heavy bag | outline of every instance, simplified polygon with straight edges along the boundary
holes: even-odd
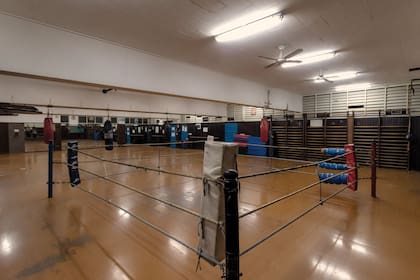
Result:
[[[68,155],[67,159],[68,169],[70,181],[71,186],[74,187],[79,184],[81,183],[78,166],[78,142],[76,141],[69,141],[68,144]]]
[[[122,145],[126,144],[126,140],[127,136],[126,131],[126,126],[123,124],[118,124],[117,127],[116,131],[117,135],[116,140],[118,145]]]
[[[51,117],[46,117],[44,120],[43,134],[44,136],[44,142],[47,144],[54,141],[54,126],[53,121]]]
[[[171,127],[168,121],[165,121],[163,127],[163,132],[165,133],[162,133],[166,136],[166,140],[164,141],[170,141],[171,133]]]
[[[350,186],[348,187],[354,191],[358,190],[358,181],[357,164],[356,160],[354,144],[345,144],[344,148],[346,155],[346,164],[348,169],[353,169],[354,167],[354,170],[348,172],[347,184]]]
[[[260,138],[261,142],[267,143],[269,139],[269,122],[267,118],[262,118],[260,124]]]
[[[104,124],[104,131],[105,149],[108,150],[113,150],[113,129],[112,124],[110,120],[106,120]]]

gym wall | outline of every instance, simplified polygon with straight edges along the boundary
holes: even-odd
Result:
[[[188,114],[197,113],[205,115],[219,116],[226,117],[227,105],[223,103],[197,100],[190,99],[149,94],[133,93],[118,91],[117,92],[111,91],[106,94],[102,94],[102,89],[67,84],[56,82],[38,80],[0,75],[0,102],[4,102],[28,104],[40,104],[45,106],[36,106],[46,114],[48,109],[46,105],[51,104],[50,113],[61,115],[83,115],[104,116],[108,115],[108,107],[110,116],[132,117],[155,118],[180,118],[180,115],[171,115],[170,113]],[[0,122],[7,122],[42,123],[45,115],[21,115],[17,116],[0,116]],[[62,108],[53,106],[67,106],[75,108]],[[160,114],[146,113],[148,112],[161,112]],[[143,111],[143,113],[137,112],[127,112],[130,111]],[[104,109],[102,110],[94,110],[93,108]],[[92,109],[80,109],[82,108],[90,108]]]
[[[227,75],[207,69],[149,54],[142,51],[80,34],[53,27],[5,14],[0,14],[0,38],[9,38],[0,44],[0,51],[3,55],[0,61],[0,70],[31,74],[85,82],[109,85],[182,96],[215,100],[231,103],[245,104],[255,106],[263,106],[267,100],[267,87],[263,85],[240,78]],[[290,110],[302,111],[302,96],[292,94],[272,88],[272,108],[284,108],[288,106]]]

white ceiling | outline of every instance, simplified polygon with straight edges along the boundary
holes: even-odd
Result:
[[[351,82],[370,82],[378,84],[406,83],[412,78],[420,78],[420,72],[409,73],[407,68],[420,66],[420,0],[286,0],[280,1],[268,0],[72,0],[0,0],[0,11],[27,18],[142,50],[165,57],[201,66],[261,83],[268,86],[305,94],[327,91],[334,86],[349,83],[345,81],[329,84],[315,84],[305,80],[316,75],[321,71],[325,74],[335,72],[355,70],[363,73]],[[228,43],[218,43],[209,35],[215,27],[237,17],[253,11],[272,7],[284,12],[285,16],[282,24],[274,30],[242,40]],[[279,68],[267,69],[263,68],[267,61],[257,58],[258,55],[278,56],[277,46],[281,44],[286,44],[290,50],[296,48],[303,48],[305,52],[329,49],[336,49],[339,53],[333,60],[286,69]]]

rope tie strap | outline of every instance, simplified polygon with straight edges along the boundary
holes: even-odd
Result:
[[[208,179],[207,177],[203,177],[203,196],[207,196],[206,195],[208,192],[209,185],[208,183]]]
[[[201,251],[203,250],[199,248],[198,250],[199,254],[198,255],[196,267],[195,271],[197,272],[199,269],[201,272],[201,255],[203,251]]]

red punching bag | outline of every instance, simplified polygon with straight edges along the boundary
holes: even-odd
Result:
[[[43,135],[44,133],[44,141],[47,145],[50,142],[54,141],[54,126],[52,118],[48,117],[47,116],[44,120]]]
[[[268,142],[269,134],[269,123],[267,118],[262,118],[260,124],[260,138],[261,142]]]

